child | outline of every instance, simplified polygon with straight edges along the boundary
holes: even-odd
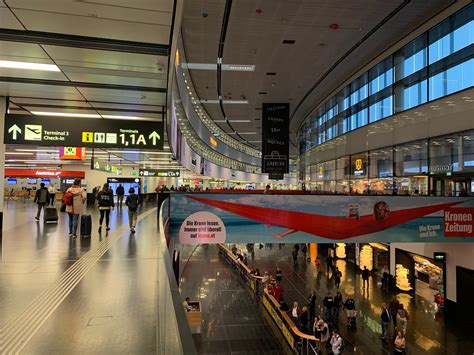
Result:
[[[138,207],[141,203],[140,197],[139,196],[135,194],[135,189],[132,187],[128,190],[129,194],[126,199],[125,204],[127,205],[128,209],[129,223],[131,233],[135,233],[135,229],[137,218],[137,211]]]

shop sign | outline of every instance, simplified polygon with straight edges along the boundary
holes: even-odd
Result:
[[[132,121],[92,118],[83,119],[81,118],[69,119],[65,117],[5,114],[4,144],[27,144],[49,146],[63,146],[101,148],[119,148],[152,149],[163,150],[163,122]]]
[[[474,208],[449,208],[444,210],[444,233],[446,237],[474,237]]]
[[[357,176],[364,175],[363,163],[362,159],[356,159],[354,163],[354,176]]]
[[[289,103],[263,103],[262,108],[262,173],[288,173],[289,167]]]
[[[48,178],[71,177],[85,178],[85,173],[82,171],[71,171],[63,170],[29,169],[5,169],[4,174],[11,177],[27,177]]]
[[[226,230],[223,220],[213,213],[200,211],[202,212],[197,212],[190,215],[184,220],[180,227],[179,236],[180,243],[185,244],[212,244],[225,243],[226,237]]]
[[[430,168],[430,174],[443,173],[452,172],[453,170],[453,164],[440,164],[436,165],[431,165]]]
[[[180,177],[180,170],[176,170],[154,169],[139,169],[139,174],[140,176],[149,177]]]

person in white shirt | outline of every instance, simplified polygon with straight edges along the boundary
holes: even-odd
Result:
[[[49,200],[50,198],[49,203],[52,206],[54,206],[55,198],[56,189],[53,183],[48,186]]]
[[[333,354],[335,354],[336,355],[341,353],[343,344],[343,340],[336,330],[334,330],[332,334],[332,336],[330,342],[332,349]]]
[[[300,308],[299,310],[298,302],[295,301],[291,310],[291,316],[295,324],[296,324],[300,316],[301,312]]]

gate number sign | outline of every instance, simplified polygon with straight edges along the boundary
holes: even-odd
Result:
[[[72,118],[26,115],[6,114],[5,123],[4,144],[28,144],[50,146],[78,146],[96,148],[138,148],[163,150],[163,122],[113,120],[92,118]]]

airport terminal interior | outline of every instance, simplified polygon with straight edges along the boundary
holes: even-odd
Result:
[[[300,354],[437,354],[474,355],[474,2],[467,0],[1,0],[0,11],[0,198],[0,354]]]

